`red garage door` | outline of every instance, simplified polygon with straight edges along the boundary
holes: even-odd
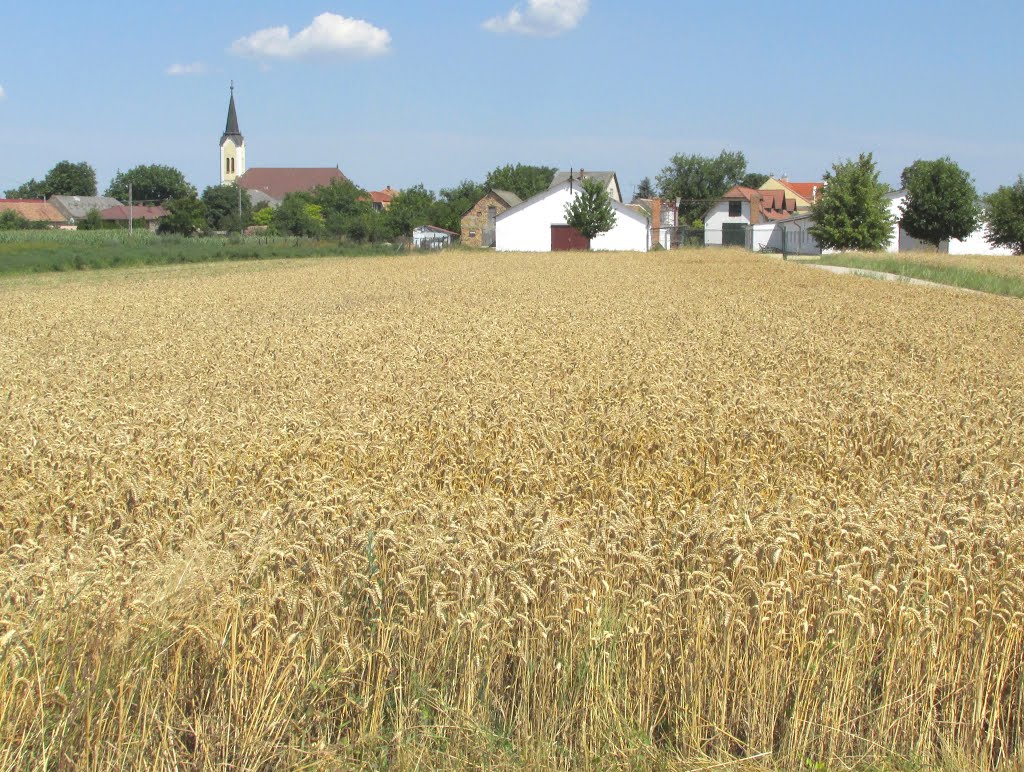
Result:
[[[590,240],[583,236],[579,231],[572,227],[567,225],[551,225],[551,247],[552,251],[580,250],[590,250]]]

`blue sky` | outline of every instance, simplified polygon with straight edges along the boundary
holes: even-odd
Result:
[[[29,4],[3,1],[0,13],[0,190],[43,175],[57,160],[89,161],[104,189],[115,172],[145,162],[178,166],[199,189],[217,182],[219,140],[225,121],[229,81],[233,79],[249,166],[335,166],[368,190],[422,183],[435,190],[469,179],[482,180],[489,169],[511,162],[617,170],[626,196],[644,175],[654,178],[676,152],[714,154],[723,149],[744,151],[751,170],[815,181],[836,161],[872,150],[886,182],[897,184],[901,170],[917,159],[950,156],[974,176],[981,193],[1012,182],[1024,171],[1024,106],[1018,88],[1024,68],[1024,3],[994,0],[973,3],[915,0],[797,3],[773,8],[771,3],[580,0],[394,0],[390,2],[306,0],[107,2],[102,5],[56,2],[45,15]]]

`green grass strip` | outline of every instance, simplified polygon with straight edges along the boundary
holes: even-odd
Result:
[[[225,261],[338,256],[344,257],[394,254],[398,248],[394,245],[369,245],[290,237],[209,237],[189,238],[141,233],[130,236],[125,232],[113,231],[0,231],[0,275],[6,275]]]
[[[960,266],[949,266],[920,262],[892,257],[867,257],[836,254],[838,255],[825,255],[815,262],[822,265],[842,266],[857,269],[876,271],[929,281],[940,284],[1011,297],[1024,298],[1024,277],[982,271]]]

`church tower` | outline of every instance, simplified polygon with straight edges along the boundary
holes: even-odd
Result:
[[[246,171],[244,139],[239,129],[233,92],[233,81],[231,87],[231,93],[225,130],[220,141],[220,176],[221,184],[231,184]]]

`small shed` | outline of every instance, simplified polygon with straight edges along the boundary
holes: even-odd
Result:
[[[413,247],[421,249],[441,249],[451,245],[458,234],[443,228],[431,225],[424,225],[414,228],[413,233]]]

